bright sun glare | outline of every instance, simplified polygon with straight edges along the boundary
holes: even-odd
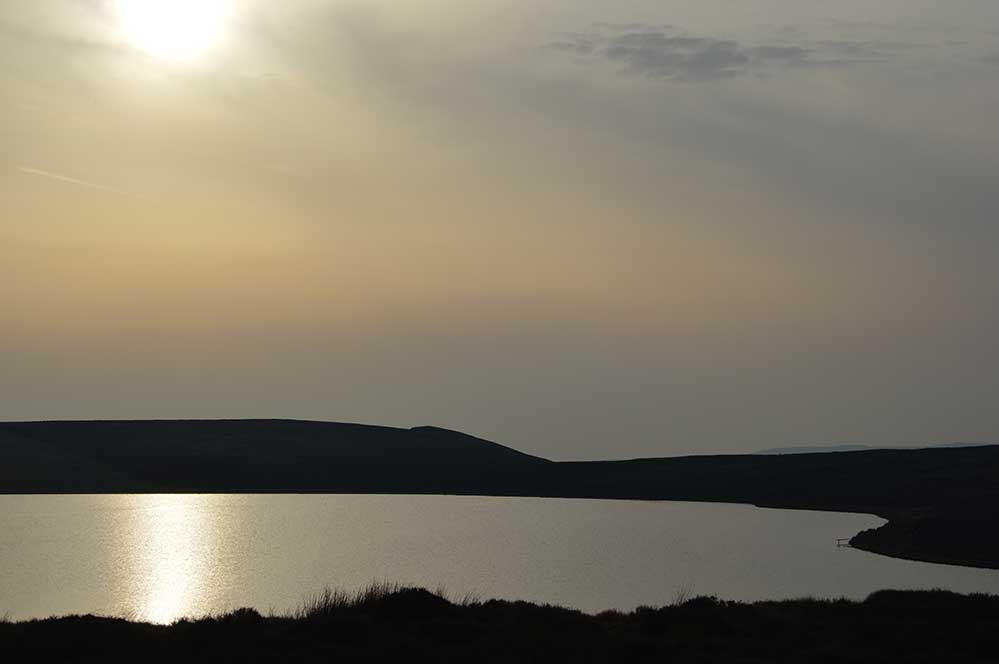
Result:
[[[227,12],[227,0],[118,0],[118,13],[125,36],[132,45],[154,56],[175,60],[189,60],[195,58],[218,43],[222,35]]]

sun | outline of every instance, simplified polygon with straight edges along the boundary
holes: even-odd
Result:
[[[215,46],[221,39],[227,16],[227,0],[118,0],[117,7],[121,27],[127,40],[135,47],[151,55],[172,60],[192,60]]]

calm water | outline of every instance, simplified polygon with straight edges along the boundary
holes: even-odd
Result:
[[[681,589],[733,599],[781,598],[810,595],[862,597],[876,588],[941,588],[999,593],[999,573],[895,560],[835,546],[835,540],[880,523],[876,517],[695,503],[415,496],[117,495],[113,496],[0,496],[0,615],[22,618],[79,612],[100,612],[162,622],[244,606],[284,612],[327,583],[353,589],[374,580],[392,580],[434,587],[442,583],[453,593],[553,602],[591,611],[668,603]]]

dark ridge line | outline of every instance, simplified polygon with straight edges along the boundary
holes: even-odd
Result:
[[[856,534],[849,542],[856,548],[904,559],[999,569],[999,446],[937,447],[911,449],[872,449],[814,454],[720,454],[596,461],[552,461],[450,429],[430,426],[404,428],[292,419],[201,420],[79,420],[0,423],[0,494],[175,493],[412,494],[691,501],[750,504],[762,507],[862,513],[886,519],[885,525]]]

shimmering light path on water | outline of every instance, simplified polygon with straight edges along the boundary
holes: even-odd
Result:
[[[810,595],[862,597],[880,588],[942,588],[999,593],[998,572],[901,561],[835,546],[835,539],[881,523],[873,516],[765,509],[721,504],[424,496],[112,495],[104,496],[0,496],[0,615],[23,618],[94,611],[159,622],[246,606],[284,612],[327,583],[353,589],[376,579],[444,587],[454,593],[558,603],[592,611],[667,603],[681,591],[738,599],[784,598]]]

